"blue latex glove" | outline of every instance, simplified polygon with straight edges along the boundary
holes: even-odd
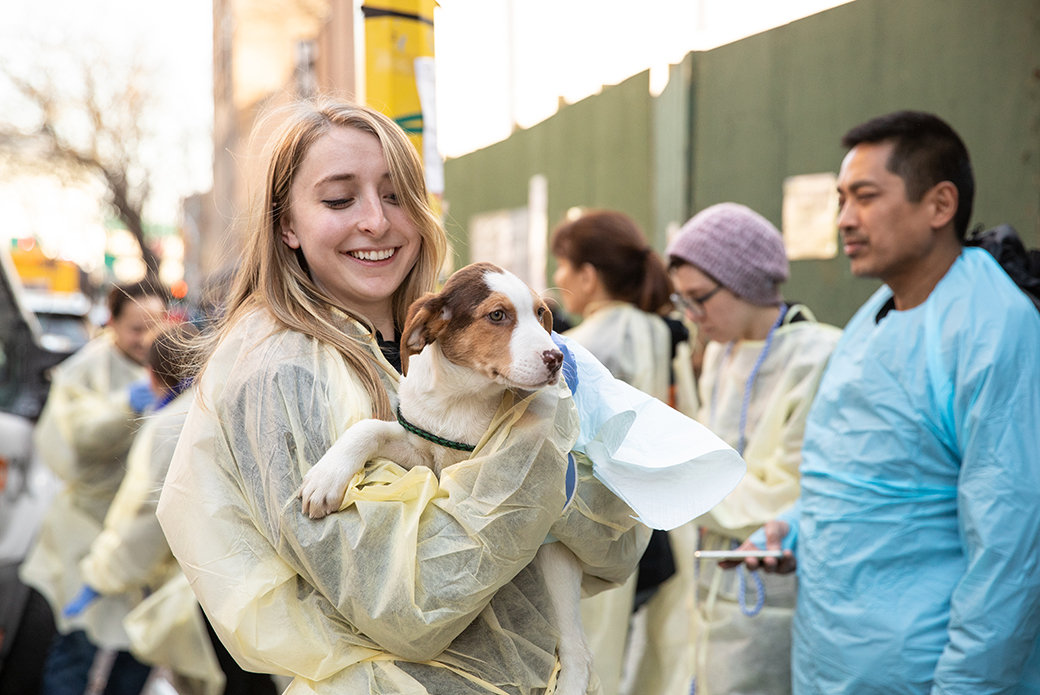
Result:
[[[556,346],[560,349],[564,357],[562,369],[565,380],[572,393],[576,393],[578,388],[577,366],[574,357],[567,347],[563,338],[557,332],[553,331],[551,337]],[[568,453],[568,465],[565,482],[566,488],[567,504],[569,504],[576,487],[576,464],[573,454]]]
[[[576,462],[573,453],[568,453],[568,464],[565,481],[566,500],[565,507],[570,503],[576,488]]]
[[[150,380],[146,378],[131,383],[128,388],[129,396],[129,403],[134,412],[139,414],[155,404],[155,395],[151,388]]]
[[[70,601],[63,609],[63,616],[67,618],[75,617],[81,613],[94,601],[101,595],[88,585],[83,585],[80,590],[77,596]]]
[[[564,359],[562,369],[565,380],[572,393],[576,393],[578,388],[579,380],[578,382],[577,366],[574,358],[561,335],[553,331],[551,337],[556,346],[563,353]]]

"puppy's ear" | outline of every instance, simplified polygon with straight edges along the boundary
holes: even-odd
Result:
[[[411,355],[418,354],[428,344],[434,342],[446,326],[450,318],[450,310],[446,307],[442,296],[431,292],[424,295],[414,302],[409,308],[405,325],[401,340],[400,352],[403,374],[407,375],[408,361]]]
[[[541,323],[548,333],[552,334],[553,324],[553,316],[551,311],[545,302],[541,302],[541,306],[544,310],[540,319]]]

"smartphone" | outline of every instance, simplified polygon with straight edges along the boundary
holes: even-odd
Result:
[[[742,560],[748,557],[763,558],[771,557],[776,558],[781,558],[785,555],[783,550],[747,550],[743,551],[733,550],[699,550],[694,552],[694,559],[701,559],[732,560]]]

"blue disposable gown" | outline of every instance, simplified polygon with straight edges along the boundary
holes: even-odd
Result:
[[[874,319],[893,293],[884,286],[852,318],[829,364],[808,419],[803,456],[797,556],[800,586],[794,628],[794,689],[796,693],[971,693],[1040,693],[1040,365],[1040,315],[986,251],[966,249],[922,305]]]

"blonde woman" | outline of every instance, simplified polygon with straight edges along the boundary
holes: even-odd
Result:
[[[558,672],[557,641],[543,575],[528,564],[549,532],[576,550],[586,570],[586,589],[622,583],[632,572],[646,541],[646,530],[630,518],[631,512],[579,465],[575,500],[565,508],[566,455],[577,435],[578,419],[566,386],[504,400],[490,442],[437,479],[424,467],[407,471],[386,460],[374,462],[354,481],[340,511],[316,522],[303,514],[297,496],[302,477],[347,427],[363,418],[392,418],[398,381],[397,340],[409,303],[432,288],[445,251],[444,231],[428,205],[420,160],[401,129],[377,112],[336,100],[298,103],[271,140],[266,187],[253,212],[254,226],[215,346],[198,383],[200,399],[191,409],[160,500],[159,517],[173,550],[222,642],[244,667],[295,677],[288,693],[542,693],[552,688]]]

